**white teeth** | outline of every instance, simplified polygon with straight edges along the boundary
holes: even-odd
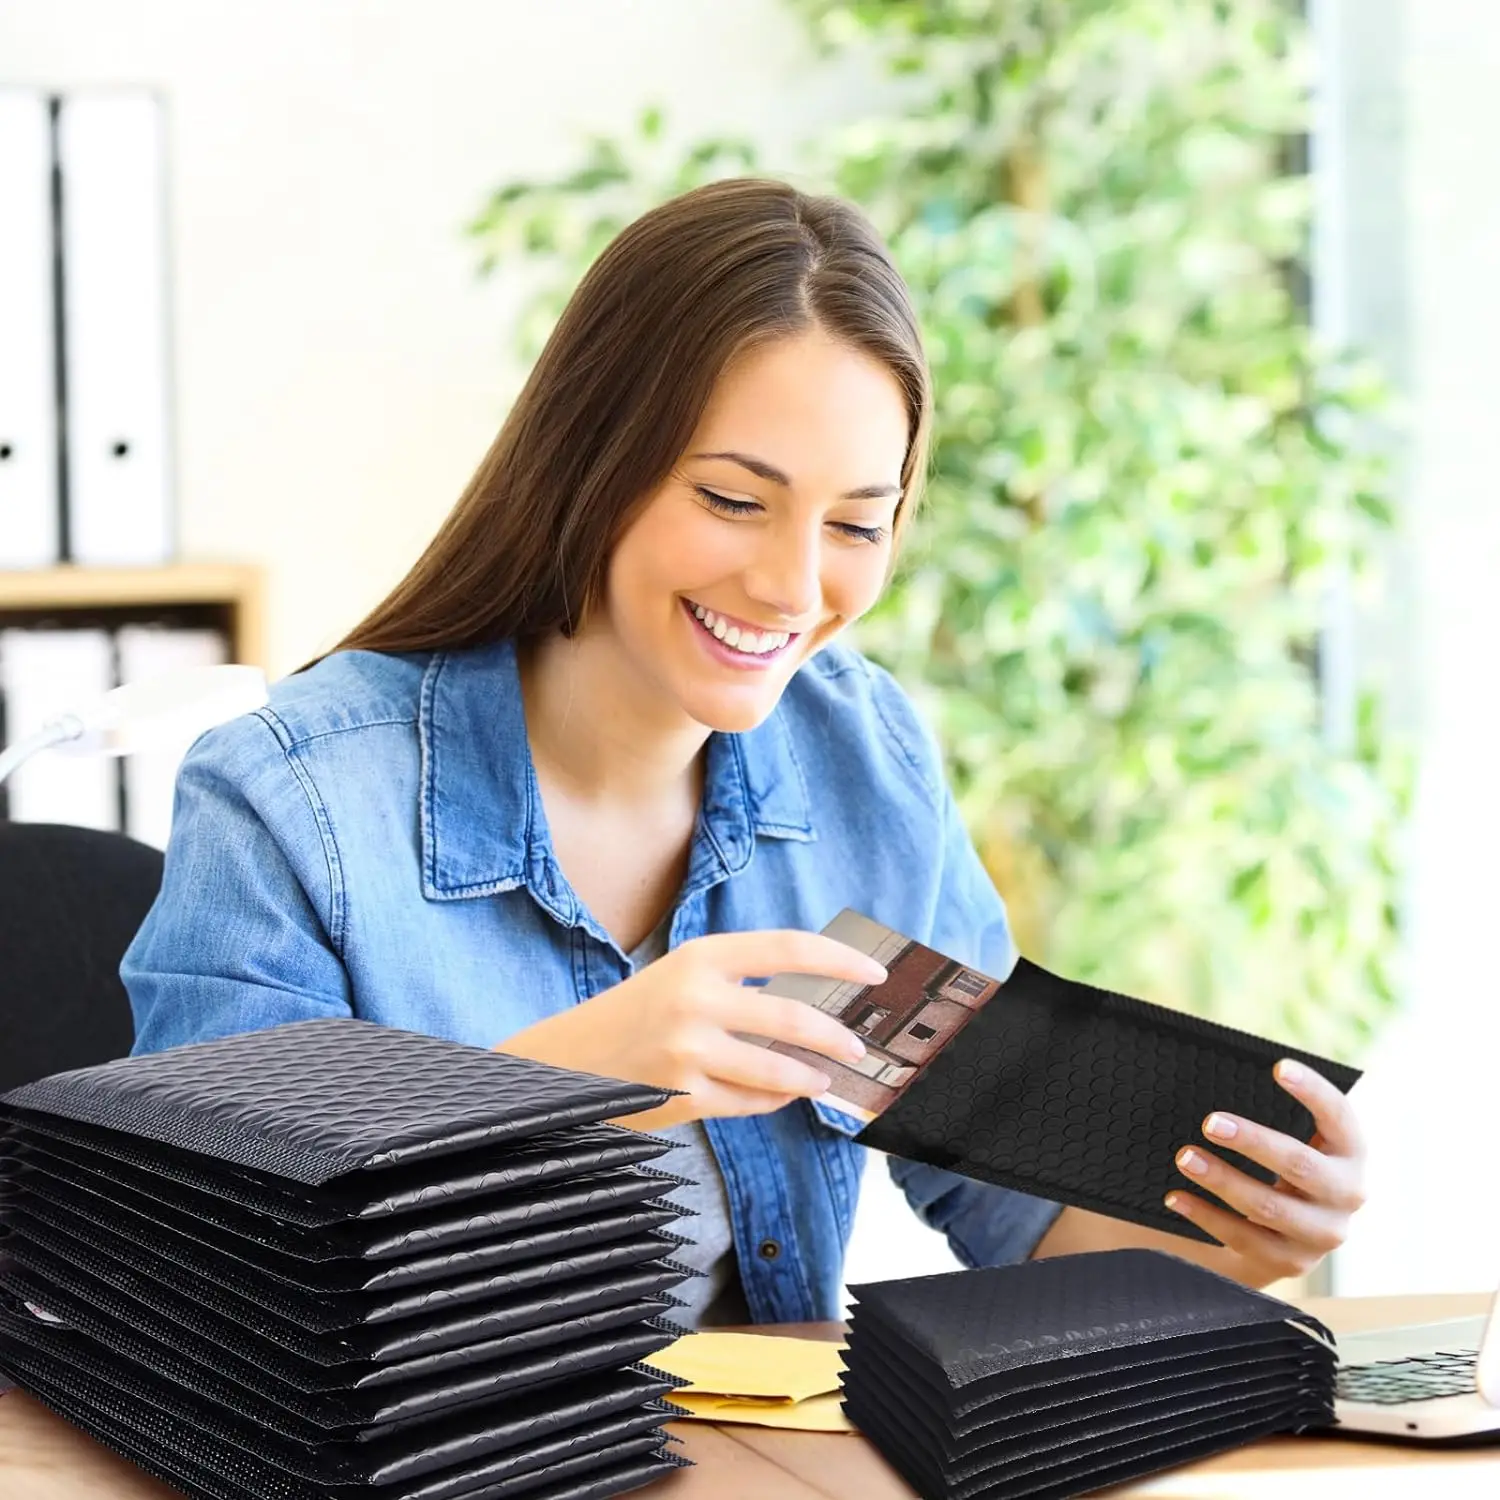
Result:
[[[759,632],[732,624],[711,610],[693,602],[692,610],[695,617],[722,642],[744,654],[763,655],[780,649],[789,639],[789,634],[784,632]]]

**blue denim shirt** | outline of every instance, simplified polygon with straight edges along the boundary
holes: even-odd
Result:
[[[630,961],[576,897],[554,856],[530,755],[514,651],[505,644],[461,652],[395,656],[344,651],[275,686],[268,706],[203,735],[182,765],[162,891],[121,965],[135,1014],[138,1052],[336,1013],[488,1047],[625,979]],[[802,666],[772,714],[751,732],[710,736],[703,798],[669,944],[719,931],[821,927],[846,906],[992,974],[1008,974],[1014,955],[1003,907],[959,820],[935,746],[894,680],[853,651],[836,644]],[[801,1100],[770,1114],[705,1122],[730,1200],[734,1240],[747,1302],[756,1322],[830,1319],[841,1315],[842,1264],[866,1151],[851,1141],[859,1123],[824,1105]],[[890,1170],[923,1221],[943,1232],[965,1265],[1024,1260],[1057,1213],[1057,1206],[922,1165],[890,1159]]]

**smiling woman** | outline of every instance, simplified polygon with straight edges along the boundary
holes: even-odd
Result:
[[[601,609],[574,634],[575,648],[598,634],[619,658],[616,688],[665,695],[698,724],[721,730],[749,729],[766,717],[796,669],[875,602],[887,575],[910,422],[900,386],[882,364],[821,331],[808,331],[756,346],[733,361],[718,380],[684,456],[638,510],[611,554]]]
[[[455,511],[407,577],[330,655],[275,688],[269,707],[205,735],[183,762],[162,893],[123,964],[141,1051],[334,1013],[677,1091],[668,1104],[629,1123],[675,1136],[696,1232],[688,1323],[834,1318],[863,1159],[855,1121],[822,1101],[827,1074],[744,1038],[758,1036],[857,1062],[864,1044],[830,1015],[743,982],[789,971],[878,984],[877,962],[816,932],[846,906],[987,974],[1006,975],[1015,957],[1004,910],[959,819],[936,748],[896,683],[835,638],[879,597],[925,465],[931,400],[920,338],[906,291],[876,235],[853,207],[769,181],[741,180],[701,188],[628,226],[587,274]],[[916,1210],[969,1265],[1127,1242],[1149,1233],[894,1158],[889,1167]],[[1218,1262],[1234,1274],[1269,1280],[1287,1246],[1312,1253],[1336,1242],[1358,1187],[1357,1137],[1339,1094],[1319,1116],[1323,1148],[1298,1158],[1297,1193],[1271,1203],[1272,1226]],[[1200,1152],[1182,1168],[1242,1207],[1244,1176]],[[1246,1121],[1238,1138],[1267,1161],[1280,1146]]]
[[[609,560],[631,525],[672,484],[727,516],[781,497],[797,500],[799,514],[889,499],[877,521],[893,533],[914,503],[926,462],[931,413],[929,373],[908,292],[869,222],[851,205],[768,181],[741,178],[697,189],[638,219],[607,247],[576,289],[506,421],[450,517],[406,579],[342,643],[343,649],[417,650],[575,632],[601,597]],[[865,517],[852,511],[828,519],[861,527]],[[864,428],[877,415],[884,425],[878,437]]]

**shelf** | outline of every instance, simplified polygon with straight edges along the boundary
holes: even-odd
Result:
[[[229,636],[232,660],[264,666],[263,575],[255,565],[220,562],[186,562],[152,567],[95,568],[66,565],[36,570],[0,571],[0,624],[36,624],[62,616],[81,625],[145,619],[160,614],[211,623]]]

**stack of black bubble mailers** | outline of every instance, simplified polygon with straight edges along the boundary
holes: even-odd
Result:
[[[592,1500],[633,1489],[685,1464],[664,1430],[672,1379],[646,1361],[680,1334],[672,1289],[693,1273],[671,1257],[685,1241],[670,1228],[684,1211],[662,1198],[685,1181],[656,1166],[672,1143],[605,1122],[663,1104],[670,1092],[573,1072],[344,1018],[295,1024],[54,1076],[6,1095],[0,1144],[0,1371],[62,1416],[188,1495],[213,1500],[447,1500]]]
[[[1333,1419],[1335,1355],[1329,1331],[1301,1311],[1175,1257],[1147,1250],[1117,1250],[854,1287],[843,1387],[846,1413],[912,1486],[931,1500],[1044,1500],[1082,1494],[1274,1434],[1328,1425]]]

